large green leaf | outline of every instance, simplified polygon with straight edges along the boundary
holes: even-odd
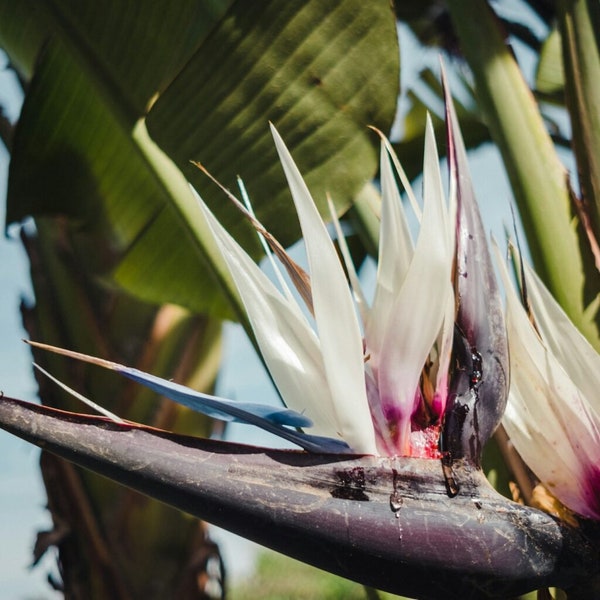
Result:
[[[169,156],[246,245],[256,244],[254,236],[216,188],[189,164],[190,159],[200,160],[229,187],[237,173],[244,177],[260,218],[287,244],[297,239],[298,229],[268,133],[267,120],[275,122],[320,201],[329,189],[340,208],[345,206],[376,172],[377,156],[367,124],[390,129],[398,90],[398,54],[394,19],[387,1],[327,3],[236,2],[205,40],[205,28],[190,23],[189,11],[161,21],[159,8],[147,13],[116,2],[107,9],[99,4],[81,11],[66,1],[49,3],[53,36],[38,62],[16,134],[9,179],[8,220],[13,221],[32,213],[63,212],[79,217],[84,227],[107,221],[115,233],[114,245],[123,257],[115,271],[118,281],[144,298],[156,302],[168,301],[221,316],[232,314],[223,308],[222,284],[228,285],[224,274],[214,270],[214,254],[192,200]],[[155,92],[159,94],[147,117],[148,130],[166,155],[155,147],[136,118]],[[173,36],[189,41],[178,43],[177,57],[165,59]],[[14,27],[0,26],[2,40],[14,38]],[[146,48],[148,40],[155,39],[159,48]]]
[[[9,55],[13,64],[26,80],[32,79],[40,50],[49,38],[57,36],[70,41],[92,62],[96,62],[98,77],[104,69],[110,73],[107,83],[120,91],[122,101],[141,114],[150,98],[169,83],[195,50],[201,41],[223,15],[232,0],[179,0],[175,2],[159,1],[148,3],[105,0],[101,3],[85,2],[78,0],[18,0],[0,0],[0,45]]]
[[[236,173],[242,175],[257,204],[258,216],[273,224],[275,233],[290,240],[291,223],[275,216],[287,193],[266,120],[273,121],[298,163],[317,200],[324,205],[325,191],[330,191],[338,203],[349,203],[356,192],[377,168],[371,133],[365,127],[370,124],[388,128],[395,109],[397,86],[397,49],[391,13],[385,3],[345,2],[331,3],[238,3],[216,31],[209,37],[171,86],[158,100],[147,120],[150,134],[210,200],[227,204],[227,200],[189,163],[190,159],[199,160],[221,181],[233,187]],[[362,173],[360,186],[355,183],[357,173]]]
[[[31,277],[36,300],[36,306],[22,310],[29,336],[69,347],[75,347],[119,360],[205,390],[211,390],[218,367],[220,352],[220,323],[172,305],[158,307],[144,303],[122,292],[102,286],[87,267],[83,256],[88,252],[110,253],[105,238],[77,239],[88,236],[62,219],[37,219],[35,233],[23,237],[31,265]],[[197,551],[214,553],[214,547],[204,543],[203,525],[178,512],[44,453],[41,465],[55,530],[39,534],[35,552],[36,561],[51,544],[59,549],[62,579],[67,597],[128,599],[133,597],[156,598],[199,598],[198,593],[185,593],[180,589],[193,575]],[[204,416],[148,394],[145,389],[131,385],[97,370],[82,369],[44,353],[35,353],[35,361],[61,380],[91,398],[103,398],[103,406],[124,418],[195,434],[210,435],[214,423]],[[45,403],[62,408],[81,409],[82,404],[63,392],[45,377],[39,377],[40,395]]]
[[[91,85],[89,74],[68,52],[63,44],[58,42],[48,47],[42,58],[25,100],[15,137],[9,175],[7,220],[15,220],[29,214],[64,213],[80,219],[83,228],[91,230],[106,226],[113,234],[114,257],[124,252],[144,233],[150,221],[169,222],[170,226],[164,226],[161,242],[170,242],[171,251],[161,250],[160,243],[153,246],[160,253],[151,255],[154,275],[161,264],[171,275],[168,281],[163,282],[162,293],[155,298],[146,293],[146,298],[156,301],[173,301],[221,316],[228,315],[216,282],[207,288],[212,292],[199,296],[197,282],[206,281],[213,270],[207,268],[205,259],[210,253],[210,238],[195,237],[194,222],[188,227],[181,209],[181,203],[190,203],[190,191],[180,181],[176,188],[181,197],[173,198],[174,188],[182,176],[175,168],[167,182],[162,174],[165,164],[159,169],[147,156],[150,143],[145,137],[136,143],[126,121],[108,107],[101,95],[84,93]],[[173,277],[173,273],[180,273],[188,278],[187,286],[195,285],[197,302],[193,302],[186,290],[186,282]],[[74,95],[71,103],[65,96],[65,90],[72,90]],[[112,269],[114,263],[103,264],[105,270]]]

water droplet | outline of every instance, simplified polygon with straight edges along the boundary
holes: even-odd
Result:
[[[446,458],[442,458],[442,469],[446,485],[447,493],[449,497],[453,497],[457,495],[459,491],[459,487],[454,477],[454,474],[452,469],[451,460]]]
[[[401,495],[398,490],[398,473],[396,469],[392,469],[393,477],[393,490],[390,496],[390,508],[395,514],[396,518],[399,518],[399,512],[403,504],[403,500]]]
[[[394,512],[396,517],[399,518],[398,511],[401,509],[403,502],[402,498],[397,491],[395,491],[390,494],[390,509]]]

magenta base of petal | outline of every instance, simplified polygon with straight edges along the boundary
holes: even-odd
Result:
[[[423,430],[416,430],[411,432],[410,439],[411,452],[410,456],[416,458],[424,458],[441,459],[442,455],[439,449],[439,440],[441,428],[441,424],[438,424],[430,426]]]
[[[587,503],[586,512],[582,512],[583,515],[591,519],[600,520],[600,466],[596,465],[590,465],[586,470],[586,476],[584,484],[584,492]]]

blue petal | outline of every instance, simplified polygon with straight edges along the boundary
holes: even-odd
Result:
[[[295,444],[310,452],[331,453],[353,453],[352,449],[342,440],[306,434],[287,427],[311,427],[312,421],[302,414],[292,410],[253,403],[240,402],[224,399],[196,391],[181,385],[135,369],[102,359],[41,343],[28,341],[30,345],[116,371],[125,376],[179,403],[213,418],[229,421],[236,421],[254,425]]]
[[[115,366],[114,370],[179,403],[213,418],[227,421],[248,422],[251,415],[278,425],[285,425],[293,427],[309,427],[313,425],[312,421],[307,417],[293,410],[254,403],[234,401],[199,392],[187,387],[132,368],[121,366]]]
[[[346,442],[332,438],[311,435],[285,427],[309,427],[313,424],[309,418],[293,410],[252,403],[233,401],[205,394],[132,368],[116,365],[112,368],[127,377],[185,406],[214,418],[229,421],[243,422],[257,426],[271,433],[298,445],[308,451],[328,453],[352,453],[351,449]]]

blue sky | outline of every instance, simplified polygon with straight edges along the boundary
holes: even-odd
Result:
[[[36,531],[51,527],[50,519],[44,508],[46,501],[38,466],[39,454],[36,448],[4,432],[0,432],[0,587],[4,598],[52,598],[59,597],[50,590],[46,581],[46,569],[28,570],[31,560]],[[37,391],[31,371],[29,350],[21,340],[26,336],[21,324],[19,308],[22,298],[31,298],[27,269],[27,260],[18,240],[11,240],[1,236],[0,241],[0,333],[2,341],[0,345],[0,389],[7,395],[27,400],[35,400]],[[18,115],[20,100],[17,87],[10,73],[0,71],[0,105],[6,109],[10,118],[14,120]],[[0,221],[4,224],[8,155],[3,145],[0,145]]]

